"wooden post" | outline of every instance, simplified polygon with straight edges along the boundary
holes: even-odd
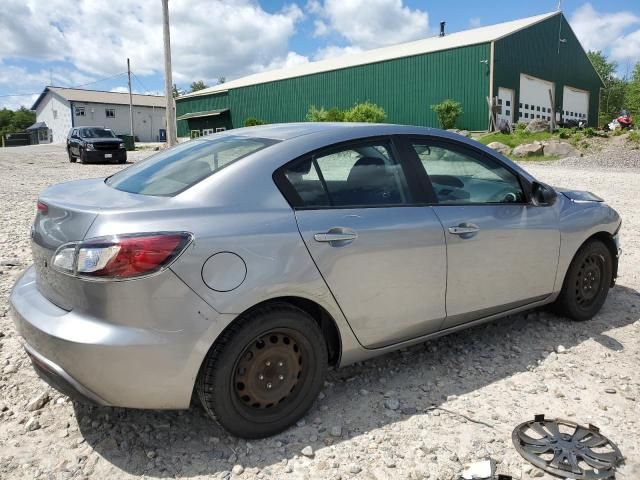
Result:
[[[551,89],[548,90],[551,107],[551,117],[550,128],[550,132],[554,132],[556,125],[556,120],[555,103],[553,94]]]

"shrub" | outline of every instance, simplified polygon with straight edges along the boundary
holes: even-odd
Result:
[[[562,139],[568,139],[571,137],[572,133],[570,129],[561,128],[559,131],[559,138]]]
[[[628,136],[629,141],[630,141],[636,144],[636,148],[639,147],[640,147],[640,132],[636,131],[631,131]]]
[[[597,134],[595,130],[591,127],[588,127],[584,129],[584,134],[587,138],[591,138],[596,136]]]
[[[516,130],[521,132],[525,130],[526,129],[528,124],[524,122],[518,122],[516,125]]]
[[[346,112],[345,111],[335,107],[333,107],[325,112],[325,116],[323,121],[330,122],[345,122],[345,116]]]
[[[322,106],[319,110],[315,105],[311,105],[305,118],[308,122],[323,122],[327,121],[327,111]]]
[[[437,114],[441,128],[446,129],[451,129],[455,127],[457,121],[463,112],[462,105],[455,100],[447,99],[439,104],[431,106],[431,109]]]
[[[344,112],[344,122],[380,123],[384,122],[386,118],[386,114],[383,108],[371,102],[365,102],[363,103],[355,104],[352,108]]]
[[[263,120],[259,119],[255,117],[248,117],[244,122],[244,126],[247,127],[262,125],[264,125],[268,123]]]

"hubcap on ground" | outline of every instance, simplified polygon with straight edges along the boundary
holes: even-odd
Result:
[[[546,471],[564,478],[569,477],[578,480],[593,480],[613,478],[616,466],[622,461],[622,456],[617,446],[601,434],[597,428],[590,426],[586,427],[564,420],[549,420],[543,419],[523,423],[514,429],[512,439],[516,450],[528,461],[534,465]]]
[[[243,404],[253,409],[269,409],[282,403],[294,392],[302,376],[303,370],[303,353],[294,336],[285,332],[274,331],[263,334],[246,347],[238,360],[233,381],[236,394]]]
[[[602,284],[604,267],[604,260],[602,256],[595,254],[591,254],[584,259],[577,274],[575,287],[576,295],[576,300],[579,305],[583,307],[589,307],[598,296]]]

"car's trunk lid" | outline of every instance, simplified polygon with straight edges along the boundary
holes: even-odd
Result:
[[[101,212],[147,208],[157,203],[161,203],[166,199],[128,193],[111,188],[104,183],[104,179],[91,179],[64,183],[50,187],[40,194],[38,201],[46,206],[46,211],[38,211],[31,231],[33,260],[36,270],[36,283],[40,292],[52,302],[62,308],[70,310],[74,303],[73,298],[75,290],[73,283],[78,280],[55,270],[51,267],[51,261],[55,252],[61,245],[83,240],[96,218]]]

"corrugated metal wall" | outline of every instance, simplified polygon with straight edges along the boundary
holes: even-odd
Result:
[[[555,83],[556,111],[562,110],[564,84],[590,92],[589,109],[589,124],[597,127],[598,115],[599,93],[601,85],[600,79],[565,18],[561,14],[495,42],[494,59],[494,95],[497,95],[499,86],[515,90],[514,102],[517,108],[519,101],[520,74],[523,73]],[[559,43],[558,38],[566,39],[565,43]],[[518,109],[516,108],[516,122]]]
[[[437,119],[430,106],[450,97],[463,105],[464,113],[459,122],[458,127],[473,130],[486,129],[488,112],[485,98],[489,92],[489,66],[482,61],[489,60],[490,44],[482,44],[393,60],[240,88],[231,90],[228,94],[189,98],[177,102],[178,116],[184,113],[230,107],[233,128],[242,127],[246,118],[253,116],[271,123],[303,121],[310,105],[328,108],[334,107],[347,108],[358,102],[371,101],[386,109],[388,123],[430,126],[438,126]],[[178,135],[188,136],[187,122],[181,121],[178,126]]]

